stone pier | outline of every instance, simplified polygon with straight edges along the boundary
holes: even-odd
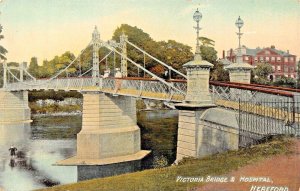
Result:
[[[141,149],[140,129],[137,125],[136,108],[136,100],[132,97],[107,95],[108,94],[93,92],[83,94],[83,112],[82,129],[77,136],[77,155],[71,158],[58,162],[57,165],[65,165],[78,166],[78,179],[81,180],[105,176],[114,175],[119,172],[120,173],[131,172],[137,166],[140,166],[136,163],[150,153]],[[124,168],[122,163],[127,163],[129,162],[133,162],[133,168]],[[108,171],[105,169],[114,169],[116,170]],[[111,166],[108,168],[107,165]]]
[[[31,114],[30,109],[28,105],[28,91],[12,92],[1,91],[0,89],[0,124],[24,123],[30,123],[31,121],[30,116]]]

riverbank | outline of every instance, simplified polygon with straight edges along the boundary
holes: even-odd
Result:
[[[131,190],[189,190],[204,184],[205,183],[192,183],[176,181],[179,176],[183,177],[187,176],[191,177],[201,177],[223,175],[244,166],[258,162],[276,155],[288,155],[293,153],[292,146],[294,144],[294,140],[284,137],[278,137],[280,138],[275,138],[270,142],[244,149],[241,149],[237,151],[230,151],[225,153],[213,155],[202,159],[187,159],[174,166],[164,168],[145,170],[144,171],[99,179],[92,180],[44,189],[44,191],[61,191],[65,190],[74,191],[79,191],[83,190],[88,191],[96,191],[100,190],[103,191],[122,190],[126,191]]]

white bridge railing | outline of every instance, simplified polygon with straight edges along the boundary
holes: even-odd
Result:
[[[79,78],[57,78],[52,80],[44,79],[12,83],[7,84],[6,91],[37,90],[52,90],[75,91],[87,92],[88,91],[98,91],[117,95],[121,95],[153,99],[176,102],[181,102],[184,100],[187,89],[187,84],[185,80],[174,80],[166,81],[170,84],[163,83],[157,80],[149,78],[134,78],[130,77],[126,78],[99,78],[95,81],[90,77],[83,77]],[[217,82],[210,82],[210,91],[215,104],[219,105],[220,100],[231,101],[226,103],[230,105],[232,102],[247,101],[255,104],[256,103],[269,98],[285,101],[293,99],[292,93],[283,92],[266,89],[241,86]]]
[[[35,90],[50,90],[77,91],[85,92],[92,91],[98,91],[112,94],[117,95],[121,95],[137,97],[160,100],[163,100],[175,102],[180,102],[184,100],[185,96],[182,92],[186,92],[186,83],[178,81],[171,81],[169,86],[159,81],[154,79],[132,78],[100,78],[95,81],[90,77],[83,77],[79,78],[57,78],[49,81],[48,79],[33,80],[21,82],[11,83],[7,84],[6,91],[19,91],[26,90],[30,91]],[[182,90],[180,92],[176,90],[176,89]]]

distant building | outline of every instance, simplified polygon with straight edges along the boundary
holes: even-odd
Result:
[[[271,76],[270,74],[270,79],[274,79],[283,76],[287,77],[296,78],[296,71],[297,63],[296,56],[289,53],[289,51],[284,52],[284,51],[276,49],[275,46],[273,46],[265,48],[260,48],[252,49],[245,47],[247,46],[242,46],[242,49],[243,61],[252,65],[255,66],[260,63],[268,63],[272,65],[274,72]],[[231,50],[227,51],[227,54],[225,58],[225,53],[223,53],[223,59],[226,59],[232,62],[236,62],[236,57],[237,49],[233,50],[232,48]]]

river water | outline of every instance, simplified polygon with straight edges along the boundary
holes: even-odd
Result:
[[[81,130],[81,116],[65,116],[63,117],[35,117],[32,124],[24,124],[0,125],[0,190],[3,189],[7,191],[25,191],[62,184],[77,182],[77,167],[52,166],[55,162],[76,155],[76,134]],[[141,129],[142,148],[153,151],[147,158],[142,161],[142,169],[154,168],[155,163],[155,158],[162,157],[167,161],[169,165],[173,163],[175,159],[177,126],[178,120],[178,115],[176,111],[164,110],[160,111],[143,111],[138,113],[138,124]],[[11,157],[8,150],[12,144],[19,149],[16,157]]]

